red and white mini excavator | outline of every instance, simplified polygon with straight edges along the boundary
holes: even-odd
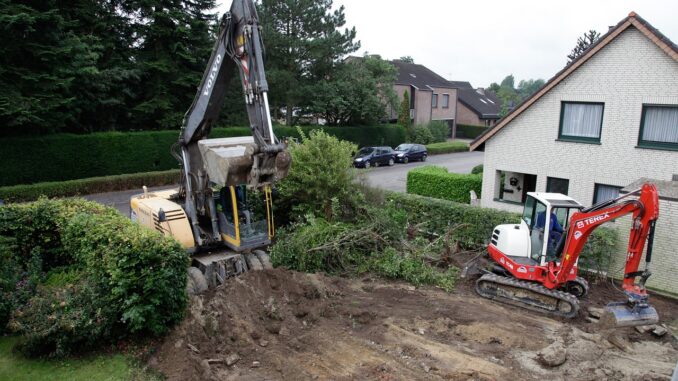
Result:
[[[490,258],[482,276],[476,282],[476,292],[483,297],[565,318],[575,317],[579,309],[578,299],[586,295],[589,289],[587,281],[577,275],[577,262],[590,234],[600,225],[630,214],[633,219],[628,246],[622,287],[628,301],[607,304],[602,320],[604,325],[618,327],[651,324],[658,322],[657,311],[649,304],[645,283],[651,274],[649,269],[656,221],[658,217],[658,192],[653,184],[644,184],[641,189],[602,203],[586,208],[570,197],[556,193],[528,193],[520,224],[499,225],[493,231],[487,253]],[[479,269],[476,261],[464,269],[462,276]],[[646,242],[645,269],[638,271]],[[638,199],[631,199],[632,195],[639,195]]]

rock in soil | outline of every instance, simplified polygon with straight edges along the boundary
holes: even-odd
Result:
[[[589,307],[588,310],[588,312],[590,316],[595,318],[600,319],[604,311],[602,308],[593,307]]]
[[[550,367],[556,367],[562,365],[567,359],[567,350],[564,345],[560,342],[555,342],[543,349],[537,354],[537,360],[543,365]]]
[[[240,357],[238,354],[234,353],[226,357],[225,361],[227,366],[232,366],[236,364],[240,359]]]
[[[655,326],[657,327],[652,330],[652,334],[658,337],[661,337],[665,335],[668,331],[665,327],[659,326]]]

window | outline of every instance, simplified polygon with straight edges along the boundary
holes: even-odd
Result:
[[[443,99],[442,97],[443,103],[442,107],[445,108],[449,108],[449,94],[443,94]]]
[[[595,205],[602,202],[617,198],[620,194],[622,187],[600,184],[595,184],[594,189],[594,197],[593,204]]]
[[[561,107],[561,111],[559,133],[559,140],[570,140],[595,143],[600,141],[604,104],[600,103],[570,102],[562,102]]]
[[[433,94],[432,97],[432,108],[437,108],[438,106],[438,94]]]
[[[546,192],[553,193],[560,193],[566,195],[568,194],[569,183],[568,179],[557,178],[553,177],[547,177]]]
[[[675,149],[678,150],[678,106],[662,105],[643,105],[639,138],[638,145],[642,147]]]

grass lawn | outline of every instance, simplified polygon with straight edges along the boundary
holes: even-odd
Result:
[[[27,359],[18,354],[12,353],[12,348],[17,341],[18,337],[0,337],[0,381],[39,381],[43,380],[58,381],[97,381],[101,380],[112,381],[127,381],[134,380],[139,381],[158,380],[159,378],[149,374],[134,365],[130,357],[122,354],[100,355],[75,359],[49,360],[39,360]]]

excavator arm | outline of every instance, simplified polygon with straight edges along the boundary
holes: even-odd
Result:
[[[628,302],[614,303],[607,306],[607,311],[611,313],[615,326],[623,326],[625,322],[636,324],[639,318],[648,320],[655,319],[656,312],[648,303],[648,298],[645,283],[651,274],[650,267],[655,226],[659,213],[658,191],[653,184],[644,184],[640,189],[617,198],[591,207],[573,214],[570,221],[560,263],[549,262],[549,274],[543,285],[549,288],[556,288],[565,284],[572,269],[576,263],[590,235],[596,228],[605,223],[627,215],[632,215],[632,223],[627,250],[625,267],[622,287],[628,298]],[[647,246],[644,270],[639,271],[640,264],[646,242]],[[639,195],[637,200],[627,198],[634,195]]]
[[[273,131],[268,100],[268,88],[263,61],[263,45],[260,34],[261,29],[253,0],[234,0],[229,12],[222,17],[218,37],[192,104],[185,115],[178,141],[173,148],[173,154],[180,162],[182,169],[182,177],[179,194],[184,198],[184,208],[190,220],[195,238],[199,246],[205,241],[219,241],[218,221],[211,185],[224,186],[246,185],[250,188],[265,188],[287,175],[291,160],[285,144],[278,142]],[[206,139],[219,115],[223,105],[225,94],[236,68],[240,76],[252,136],[223,139]],[[200,230],[199,219],[211,220],[211,233]]]

